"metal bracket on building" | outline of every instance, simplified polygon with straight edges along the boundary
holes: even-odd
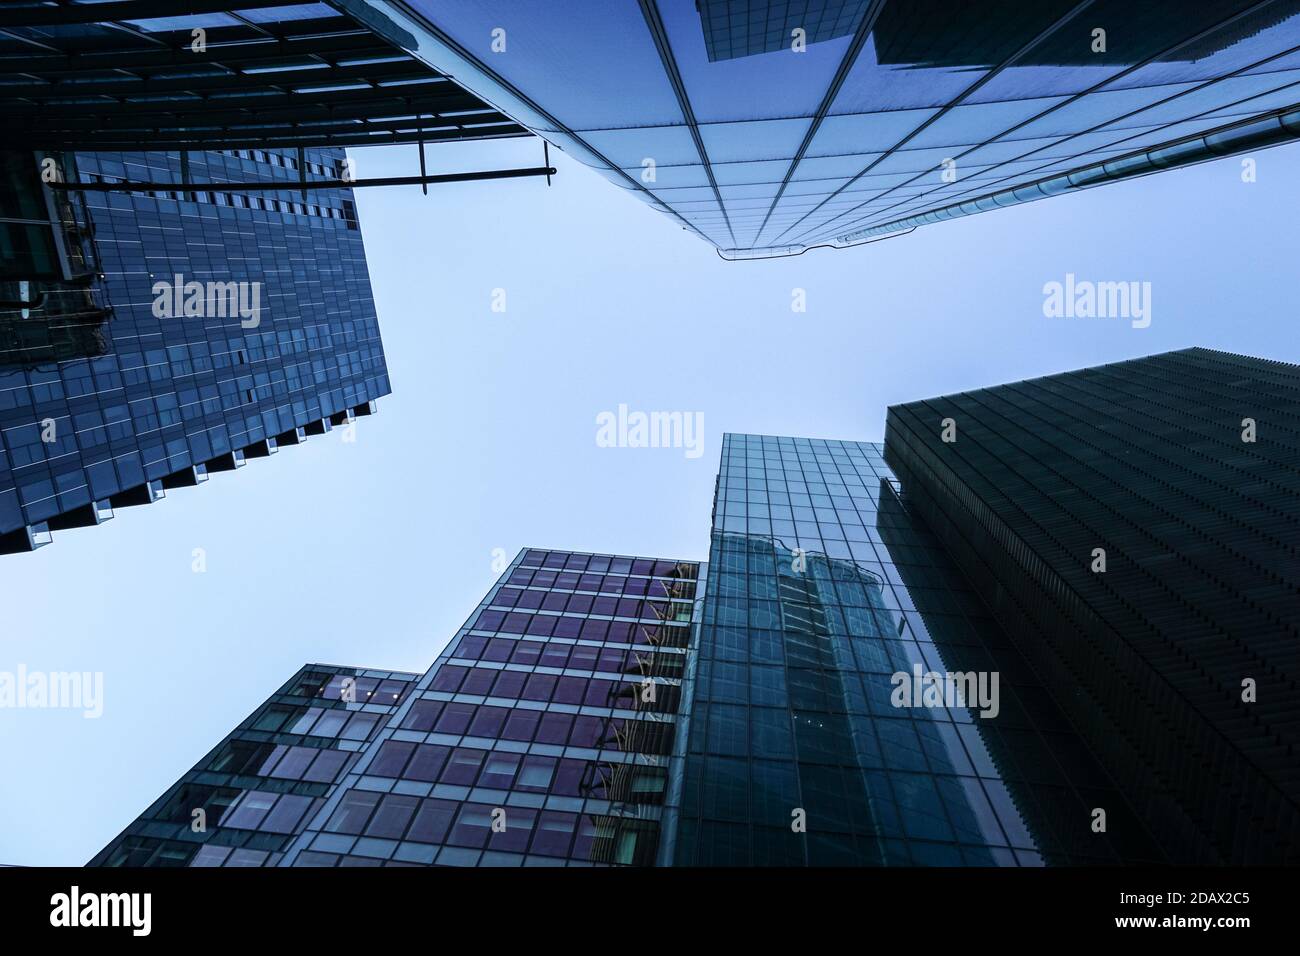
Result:
[[[423,185],[543,176],[548,178],[558,172],[555,167],[545,166],[513,169],[398,177],[388,177],[353,180],[338,179],[301,182],[259,182],[237,183],[220,182],[200,183],[126,181],[114,182],[69,182],[49,184],[52,189],[75,191],[110,192],[204,191],[231,192],[253,192],[328,189],[348,189],[364,187],[406,185]]]

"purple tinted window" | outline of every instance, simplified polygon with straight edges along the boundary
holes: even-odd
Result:
[[[533,581],[534,586],[548,589],[554,586],[556,578],[556,572],[548,570],[545,570],[536,572]]]
[[[465,804],[461,808],[445,841],[452,845],[464,847],[482,848],[491,830],[491,806],[477,804]]]
[[[506,739],[528,742],[532,740],[541,716],[541,712],[521,709],[514,709],[509,712],[502,735]]]
[[[556,675],[534,673],[528,679],[523,691],[523,698],[538,701],[549,701],[554,692],[557,680]]]
[[[531,849],[533,853],[546,856],[567,856],[572,839],[577,817],[571,814],[548,811],[540,814]]]
[[[592,613],[612,616],[615,612],[618,602],[615,598],[604,596],[599,596],[594,599]]]
[[[458,644],[456,650],[456,656],[465,659],[479,659],[487,645],[487,639],[481,636],[473,635],[465,635]]]
[[[466,694],[484,695],[488,694],[496,677],[497,672],[487,668],[477,667],[470,670],[464,682],[461,687],[460,692]]]
[[[415,753],[405,771],[404,778],[428,782],[436,781],[440,775],[451,748],[439,745],[419,745]]]
[[[599,652],[599,648],[587,645],[573,645],[569,666],[575,669],[594,670]]]
[[[502,607],[513,607],[516,603],[521,595],[526,592],[522,589],[509,587],[504,587],[498,590],[497,594],[493,599],[491,604]]]
[[[535,755],[525,756],[518,772],[515,785],[516,789],[533,792],[544,792],[548,790],[553,779],[557,762],[554,758]]]
[[[564,611],[570,596],[562,592],[551,592],[546,595],[541,605],[543,609],[557,611]]]
[[[524,633],[527,626],[530,615],[518,612],[513,612],[508,614],[500,629],[502,632],[515,634]]]
[[[586,591],[600,591],[602,576],[597,574],[583,574],[580,579],[578,589]]]
[[[473,627],[474,629],[481,630],[494,631],[499,630],[501,625],[505,618],[505,612],[489,609],[481,612]]]
[[[596,747],[604,732],[605,721],[601,718],[589,715],[578,715],[575,720],[572,737],[570,742],[571,746],[592,748]]]
[[[641,610],[643,602],[637,600],[624,598],[618,601],[617,615],[623,617],[631,617],[636,618],[641,616]]]
[[[547,643],[544,647],[540,659],[540,665],[552,667],[564,667],[568,661],[571,645],[559,643]],[[560,619],[563,621],[572,619]]]
[[[430,685],[432,690],[454,693],[460,688],[468,669],[463,667],[444,664],[439,668]]]
[[[585,703],[592,706],[607,707],[613,706],[614,702],[611,698],[611,694],[616,685],[612,681],[593,679],[588,687],[585,699]]]
[[[607,672],[618,673],[622,671],[627,652],[621,648],[605,648],[600,651],[597,669]]]
[[[450,784],[465,786],[472,786],[476,779],[486,751],[468,748],[454,748],[441,775],[440,782]]]
[[[511,807],[507,810],[506,827],[503,831],[490,833],[488,848],[496,851],[521,853],[525,851],[535,829],[537,812],[530,809]]]
[[[571,590],[576,588],[580,575],[572,571],[568,571],[557,575],[556,587],[562,589]]]
[[[389,740],[384,742],[367,772],[373,775],[385,777],[398,778],[402,776],[402,771],[415,748],[414,744],[408,742]]]
[[[509,712],[506,708],[485,706],[479,708],[469,728],[469,733],[474,736],[495,737],[499,734]]]
[[[581,704],[584,696],[587,681],[583,678],[568,676],[562,676],[558,680],[553,697],[554,701],[567,704]]]
[[[573,715],[553,712],[548,712],[543,715],[536,739],[539,742],[548,744],[561,745],[566,744],[573,719]]]
[[[520,664],[531,665],[537,664],[542,652],[544,645],[540,642],[524,640],[518,642],[512,655],[511,662]]]
[[[513,640],[501,638],[491,638],[481,659],[496,662],[506,662],[513,652],[515,644]]]
[[[581,639],[601,641],[605,639],[605,636],[608,629],[609,622],[601,620],[588,619],[583,622],[581,630]]]
[[[303,779],[315,782],[332,782],[347,760],[349,755],[345,751],[331,750],[323,750],[319,754],[307,772],[303,775]]]
[[[527,629],[527,633],[543,636],[550,636],[553,632],[557,618],[552,616],[536,615],[529,623]]]
[[[551,792],[567,796],[580,796],[581,784],[587,766],[585,761],[566,759],[561,759]]]
[[[441,733],[452,734],[459,734],[464,733],[474,712],[474,705],[453,702],[446,705],[435,726],[436,730]]]
[[[533,572],[520,568],[512,572],[508,580],[510,584],[526,585],[530,582]]]
[[[579,859],[589,859],[596,835],[596,827],[594,821],[588,816],[584,815],[579,817],[575,839],[571,851],[572,858]]]
[[[593,604],[594,599],[593,595],[581,594],[572,595],[567,606],[567,610],[572,614],[585,614],[589,612]]]
[[[507,670],[500,672],[492,691],[492,696],[517,699],[520,695],[525,681],[528,675],[524,672]]]
[[[390,794],[384,796],[365,831],[366,835],[388,839],[400,839],[420,802],[418,798],[410,795]]]
[[[606,639],[609,643],[628,644],[632,642],[631,636],[635,627],[631,624],[626,622],[611,622],[609,630]]]
[[[506,752],[495,752],[487,754],[479,781],[479,786],[497,789],[508,789],[512,783],[521,759],[520,755]]]
[[[457,808],[457,804],[450,801],[431,799],[423,801],[407,835],[407,839],[427,843],[441,843],[446,835]]]
[[[308,797],[289,794],[281,795],[272,810],[262,822],[260,829],[277,833],[292,833],[312,803],[312,799]]]
[[[425,699],[419,699],[414,702],[401,728],[426,732],[432,729],[444,706],[444,702]]]
[[[576,638],[581,634],[582,619],[570,616],[562,616],[555,619],[555,627],[552,636],[563,638]]]
[[[521,592],[516,607],[520,609],[536,609],[540,607],[546,595],[546,592],[532,590]]]
[[[632,559],[625,557],[612,557],[610,563],[610,571],[617,574],[626,574],[630,572],[632,567]]]

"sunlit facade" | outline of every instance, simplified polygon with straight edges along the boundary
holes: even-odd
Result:
[[[376,30],[679,223],[729,257],[793,254],[815,245],[849,245],[897,234],[920,225],[1292,140],[1300,131],[1300,1],[1170,0],[1136,3],[1121,0],[1001,0],[989,3],[817,0],[776,4],[758,0],[643,0],[638,3],[484,3],[477,0],[367,0]]]

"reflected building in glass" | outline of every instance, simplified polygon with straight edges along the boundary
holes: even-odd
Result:
[[[311,667],[290,682],[93,861],[185,865],[1039,866],[1113,864],[1247,864],[1296,862],[1300,849],[1293,768],[1298,606],[1300,367],[1193,349],[889,408],[884,444],[738,434],[724,435],[706,563],[528,549],[518,555],[423,676]],[[206,810],[208,831],[190,830],[193,809]]]
[[[895,235],[922,225],[1290,141],[1300,134],[1300,0],[1159,0],[1155,2],[1027,0],[958,4],[933,0],[799,0],[641,0],[637,3],[496,4],[467,0],[364,0],[374,29],[683,226],[730,258],[790,254],[818,245],[844,246]]]

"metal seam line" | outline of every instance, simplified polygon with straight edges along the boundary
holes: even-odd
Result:
[[[1028,52],[1092,4],[1092,0],[1084,0],[1018,49],[1001,63],[992,68],[933,115],[920,124],[892,147],[784,230],[776,237],[778,241],[819,210],[828,202],[894,154],[906,144],[943,117]],[[826,222],[834,221],[837,216]],[[809,229],[800,235],[806,235]]]
[[[641,11],[654,41],[666,74],[674,90],[684,120],[691,135],[733,243],[737,243],[735,233],[715,178],[689,99],[667,36],[666,29],[654,0],[639,0]]]
[[[780,201],[798,165],[802,160],[856,61],[885,4],[885,0],[874,0],[873,5],[865,12],[857,30],[815,114],[811,125],[798,149],[774,198],[754,238],[757,245],[777,205]]]
[[[1215,33],[1235,21],[1270,5],[1274,0],[1263,0],[1222,21],[1162,51],[1155,53],[1108,78],[1013,126],[983,143],[957,154],[953,159],[958,159],[986,145],[997,142],[1007,135],[1081,99],[1088,96],[1187,45]],[[833,217],[821,225],[825,226],[850,214],[865,205],[866,201]],[[886,195],[898,187],[894,186],[879,195]]]

